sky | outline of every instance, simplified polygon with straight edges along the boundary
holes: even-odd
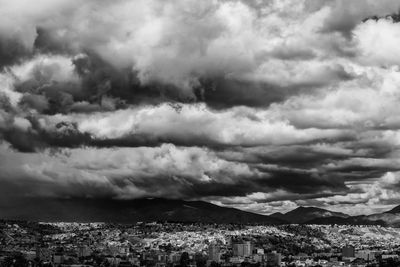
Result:
[[[400,203],[400,25],[389,16],[399,12],[399,0],[274,0],[256,1],[222,0],[184,1],[156,0],[0,0],[0,203],[36,197],[45,198],[133,199],[151,197],[209,201],[216,204],[264,214],[287,211],[300,206],[314,206],[352,214],[368,214],[385,211]]]

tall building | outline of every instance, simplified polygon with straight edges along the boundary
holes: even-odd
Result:
[[[79,246],[78,249],[78,257],[85,257],[90,256],[91,252],[90,248],[88,246],[82,245],[83,246]]]
[[[342,248],[342,257],[350,258],[354,258],[355,256],[355,250],[354,246],[350,245],[347,245]]]
[[[244,242],[238,243],[234,243],[233,246],[233,255],[236,256],[244,256],[242,257],[250,256],[252,253],[252,248],[251,243],[250,241],[246,241]]]
[[[276,267],[281,265],[281,254],[276,252],[277,251],[272,251],[274,252],[267,253],[266,258],[267,256],[267,266],[272,267]]]
[[[214,244],[210,244],[208,248],[208,252],[209,260],[212,261],[219,262],[220,260],[220,247],[218,245]]]
[[[252,248],[251,243],[250,241],[246,241],[244,244],[243,251],[244,249],[244,255],[242,256],[248,256],[252,255]]]
[[[241,256],[243,253],[243,248],[241,243],[233,243],[232,246],[233,256]]]

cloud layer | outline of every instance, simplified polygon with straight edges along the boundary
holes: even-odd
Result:
[[[235,0],[177,1],[145,0],[89,1],[42,0],[32,3],[26,0],[9,1],[0,0],[0,180],[2,193],[15,192],[15,196],[115,198],[166,197],[204,200],[261,213],[287,210],[299,205],[315,205],[348,212],[356,204],[358,212],[373,213],[398,204],[400,125],[398,105],[400,77],[400,25],[390,15],[399,12],[399,1],[346,1],[342,0],[318,1],[243,1]]]

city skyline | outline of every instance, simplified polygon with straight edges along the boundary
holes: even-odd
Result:
[[[32,199],[51,201],[67,199],[99,200],[99,208],[115,201],[150,198],[203,201],[265,215],[289,211],[301,206],[316,207],[352,215],[383,213],[400,205],[400,109],[400,45],[399,1],[328,0],[272,1],[208,0],[203,1],[123,0],[112,1],[46,0],[0,0],[0,216],[6,208],[15,210],[27,208]]]

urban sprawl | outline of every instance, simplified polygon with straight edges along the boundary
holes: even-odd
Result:
[[[208,266],[320,266],[400,266],[399,256],[400,252],[400,231],[395,228],[376,226],[310,225],[284,225],[272,226],[258,225],[157,223],[116,224],[102,223],[42,223],[4,220],[0,222],[0,266],[72,266],[104,266],[117,267],[150,266],[158,267],[177,266],[191,266],[195,267]]]

